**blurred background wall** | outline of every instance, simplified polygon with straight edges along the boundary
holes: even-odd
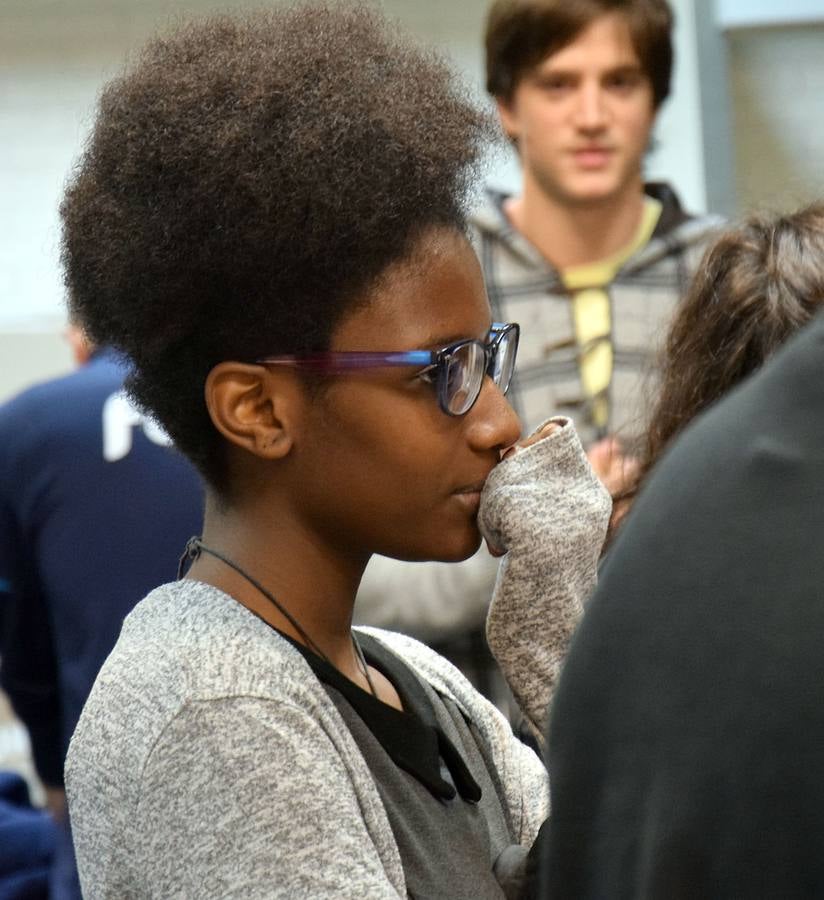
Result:
[[[69,353],[60,336],[64,320],[63,294],[58,265],[59,228],[56,210],[63,184],[92,120],[95,98],[102,83],[120,67],[123,57],[154,31],[180,16],[262,4],[231,0],[0,0],[0,401],[30,383],[70,370]],[[691,210],[711,209],[734,215],[754,207],[789,208],[824,193],[824,168],[819,161],[824,145],[824,0],[672,0],[677,18],[675,91],[660,117],[656,144],[647,162],[647,176],[672,181]],[[423,40],[439,45],[483,95],[481,35],[488,0],[383,0],[385,10]],[[499,157],[490,162],[489,180],[510,188],[518,184],[516,161]]]

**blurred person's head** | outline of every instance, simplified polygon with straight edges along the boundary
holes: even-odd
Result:
[[[761,366],[788,338],[806,324],[824,304],[824,203],[818,203],[784,216],[755,215],[721,235],[707,251],[692,284],[671,325],[662,356],[662,379],[652,411],[636,482],[626,492],[632,495],[670,442],[696,416]]]
[[[485,36],[487,89],[496,100],[503,127],[517,149],[526,177],[557,202],[572,205],[615,198],[625,191],[641,191],[641,171],[656,113],[669,94],[673,58],[671,10],[666,0],[496,0],[490,9]]]
[[[81,325],[75,321],[70,320],[67,324],[63,332],[64,338],[69,346],[74,363],[78,366],[84,365],[90,360],[95,348],[93,343]]]
[[[518,439],[517,420],[491,379],[485,379],[478,401],[466,415],[450,416],[440,409],[433,376],[406,369],[366,370],[330,378],[260,360],[337,351],[437,350],[458,338],[486,339],[491,319],[479,266],[464,233],[467,193],[494,127],[440,60],[406,42],[365,6],[327,6],[321,3],[195,23],[150,43],[136,61],[103,91],[96,126],[62,204],[65,270],[74,312],[97,341],[113,346],[133,362],[130,392],[157,418],[181,450],[198,466],[225,507],[242,497],[259,510],[285,508],[379,552],[411,558],[463,558],[481,542],[470,502],[456,503],[460,487],[481,482],[498,458],[498,447]]]

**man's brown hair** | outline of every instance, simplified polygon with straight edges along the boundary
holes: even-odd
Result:
[[[488,15],[485,38],[487,91],[497,98],[508,101],[523,76],[548,56],[569,44],[598,17],[618,12],[627,20],[633,44],[644,72],[651,82],[655,109],[669,96],[673,55],[671,35],[673,23],[672,11],[666,0],[495,0]]]

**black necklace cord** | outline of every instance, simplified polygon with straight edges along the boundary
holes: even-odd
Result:
[[[181,580],[185,572],[200,555],[200,539],[196,536],[192,536],[187,542],[178,564],[176,580]]]
[[[193,536],[187,543],[179,562],[177,578],[181,579],[185,570],[203,553],[210,555],[232,569],[260,592],[283,616],[292,626],[309,648],[329,665],[335,668],[327,656],[309,636],[291,613],[257,580],[232,560],[221,553],[205,545],[198,536]],[[351,636],[356,658],[368,684],[371,693],[377,700],[377,694],[362,650],[353,632]]]
[[[363,674],[368,684],[372,696],[377,699],[378,695],[371,677],[367,663],[361,647],[355,636],[353,631],[351,635],[353,646],[355,650],[356,656]]]
[[[199,537],[193,537],[188,541],[182,562],[190,559],[192,563],[203,553],[213,556],[235,571],[256,588],[263,596],[267,598],[290,623],[295,629],[308,647],[325,661],[331,664],[327,656],[306,633],[302,627],[286,608],[261,584],[232,560],[221,553],[205,546]]]

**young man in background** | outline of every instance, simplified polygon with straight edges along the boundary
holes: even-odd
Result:
[[[489,190],[484,207],[474,219],[476,244],[496,318],[521,322],[523,338],[513,397],[528,429],[552,411],[572,415],[594,464],[607,481],[620,475],[622,452],[631,454],[633,438],[643,429],[645,386],[660,339],[719,219],[685,214],[674,191],[664,183],[644,183],[642,167],[658,112],[671,91],[673,15],[666,0],[497,0],[490,10],[486,33],[487,89],[496,101],[502,125],[519,157],[523,175],[521,191],[515,197]]]

